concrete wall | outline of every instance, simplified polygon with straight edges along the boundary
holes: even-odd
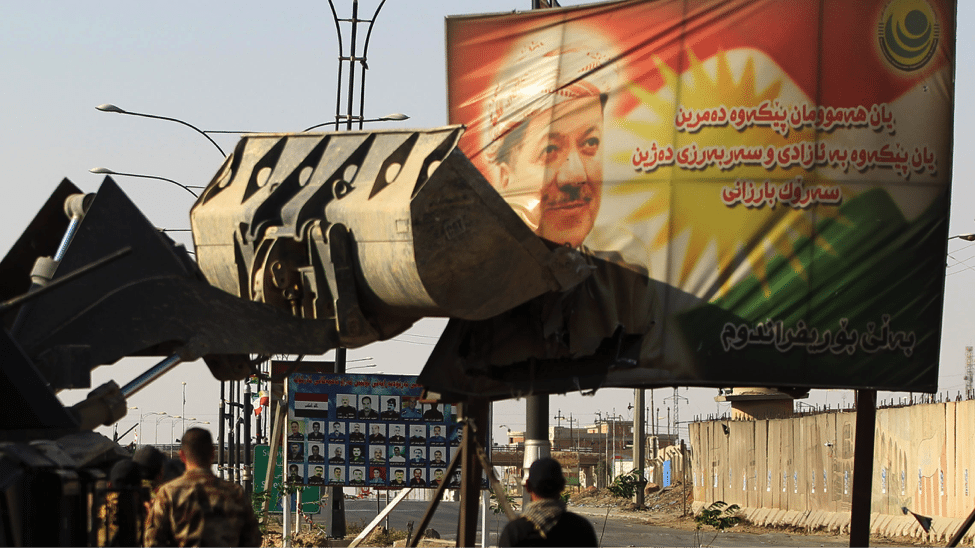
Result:
[[[690,436],[695,510],[718,500],[743,507],[745,516],[755,522],[848,532],[852,495],[855,412],[832,412],[791,418],[753,421],[715,421],[691,423]],[[975,505],[975,400],[878,409],[873,474],[872,531],[890,534],[904,534],[931,541],[948,540]],[[932,533],[925,534],[912,516],[904,513],[902,509],[933,518]],[[729,427],[727,435],[721,425]]]

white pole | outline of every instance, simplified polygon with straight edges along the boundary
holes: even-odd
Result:
[[[489,500],[489,496],[488,491],[482,489],[481,494],[481,548],[488,548],[489,544],[488,518]],[[489,474],[493,474],[493,471],[488,471]]]
[[[295,503],[294,526],[294,532],[296,535],[300,533],[301,525],[301,491],[295,493]]]
[[[283,548],[290,548],[291,544],[290,536],[291,513],[290,497],[286,494],[282,494],[281,502],[283,510],[282,526],[283,528]]]

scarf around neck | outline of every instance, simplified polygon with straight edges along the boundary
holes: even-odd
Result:
[[[566,506],[562,501],[555,499],[543,499],[531,503],[526,507],[526,511],[523,517],[533,524],[544,539],[566,511]]]

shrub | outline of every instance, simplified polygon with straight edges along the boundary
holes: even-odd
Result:
[[[639,470],[633,470],[625,474],[622,474],[616,478],[612,484],[608,488],[611,493],[615,496],[629,499],[635,496],[637,489],[641,489],[643,481]]]

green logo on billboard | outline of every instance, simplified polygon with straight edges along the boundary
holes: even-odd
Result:
[[[880,48],[888,62],[898,69],[905,71],[912,71],[925,66],[937,50],[940,34],[940,30],[933,10],[927,0],[894,0],[886,6],[878,26],[878,35]]]

